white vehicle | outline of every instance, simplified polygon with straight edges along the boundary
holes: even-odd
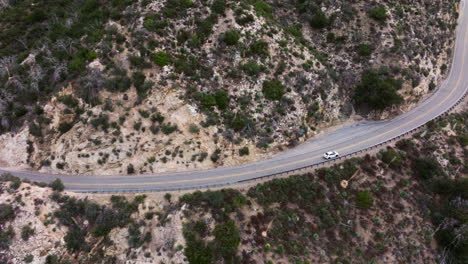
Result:
[[[324,153],[323,157],[326,159],[330,159],[337,158],[339,155],[339,153],[335,151],[332,151]]]

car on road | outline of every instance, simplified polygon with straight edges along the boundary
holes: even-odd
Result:
[[[325,153],[324,153],[323,157],[326,159],[330,159],[337,158],[339,155],[339,153],[335,151],[330,151]]]

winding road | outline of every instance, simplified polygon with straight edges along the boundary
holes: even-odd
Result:
[[[138,192],[149,191],[162,191],[184,189],[191,189],[232,184],[294,170],[323,162],[322,156],[325,151],[336,150],[342,155],[354,153],[396,138],[419,127],[445,113],[465,96],[468,88],[468,3],[461,1],[459,23],[457,29],[457,36],[452,65],[448,78],[442,83],[436,92],[411,111],[387,121],[371,122],[362,122],[343,128],[309,141],[293,149],[288,150],[268,159],[239,166],[215,168],[215,169],[149,175],[87,176],[79,176],[41,173],[30,171],[12,171],[5,169],[0,169],[0,173],[9,172],[18,177],[36,181],[48,182],[58,178],[62,180],[68,190],[78,192],[109,192],[132,191]]]

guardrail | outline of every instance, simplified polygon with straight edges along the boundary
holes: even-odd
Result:
[[[436,120],[447,115],[464,100],[467,95],[466,91],[463,96],[459,98],[457,102],[444,112],[441,113],[427,122],[419,126],[397,136],[358,151],[352,152],[338,158],[332,160],[328,160],[298,168],[258,177],[219,184],[209,184],[185,187],[163,188],[136,189],[130,190],[122,190],[118,191],[106,190],[82,191],[77,191],[75,192],[88,193],[124,193],[147,192],[161,192],[174,191],[197,190],[207,190],[205,189],[224,187],[239,184],[268,180],[291,174],[305,173],[309,170],[318,169],[318,168],[336,164],[341,161],[354,157],[372,150],[378,149],[386,145],[409,135],[411,135],[421,130],[428,122]]]

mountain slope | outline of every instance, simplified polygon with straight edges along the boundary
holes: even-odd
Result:
[[[180,0],[131,2],[119,0],[109,1],[88,0],[84,1],[23,2],[2,4],[0,23],[0,129],[4,134],[0,136],[0,166],[31,168],[55,172],[113,174],[155,172],[231,165],[263,158],[286,147],[293,146],[313,136],[324,128],[352,120],[357,113],[373,118],[384,118],[408,110],[424,95],[437,86],[447,72],[457,15],[457,2],[431,1],[292,1],[284,3],[276,1],[198,1]]]

